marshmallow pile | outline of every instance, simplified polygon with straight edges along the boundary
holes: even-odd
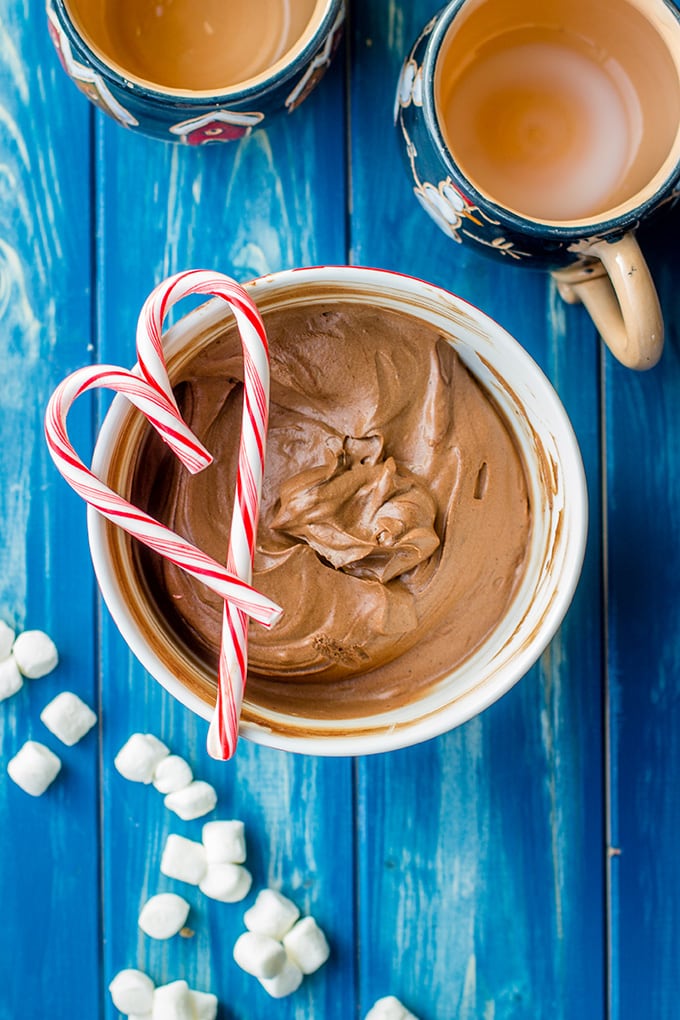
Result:
[[[314,973],[327,961],[330,951],[325,935],[312,916],[300,918],[300,912],[295,903],[274,889],[262,889],[258,895],[254,904],[244,915],[246,930],[236,941],[233,952],[235,962],[247,973],[257,978],[267,993],[274,998],[282,998],[291,994],[299,988],[304,976]]]
[[[50,673],[58,663],[58,653],[53,641],[44,632],[37,630],[30,630],[16,636],[15,631],[4,622],[0,620],[0,701],[5,700],[19,691],[23,685],[24,678],[35,679]]]
[[[164,795],[164,805],[186,822],[203,816],[216,808],[217,794],[213,786],[206,782],[194,779],[191,767],[181,756],[171,754],[170,749],[160,740],[150,733],[133,733],[114,758],[114,765],[119,773],[127,780],[153,786]]]
[[[272,998],[283,998],[298,990],[305,976],[314,973],[329,959],[330,949],[324,933],[312,916],[301,917],[298,905],[274,889],[262,889],[244,916],[245,929],[233,947],[233,959],[242,970],[255,977]],[[200,841],[172,833],[167,836],[160,862],[160,872],[169,879],[198,887],[204,895],[224,903],[242,902],[251,890],[253,876],[245,866],[247,856],[244,821],[217,819],[203,823]],[[116,768],[126,780],[154,786],[165,798],[164,804],[187,822],[211,812],[218,800],[212,785],[194,779],[191,766],[151,733],[133,733],[113,760]],[[125,970],[116,977],[109,988],[115,1005],[133,1020],[211,1020],[217,1007],[214,995],[203,999],[182,980],[154,989],[151,979],[139,971]],[[169,939],[183,930],[190,912],[190,904],[176,893],[159,893],[145,902],[137,919],[140,929],[152,939]],[[411,1020],[411,1014],[384,1014],[375,1014],[372,1020]],[[128,986],[142,996],[141,1008]]]
[[[191,989],[186,981],[180,980],[156,987],[150,977],[144,972],[134,969],[127,969],[119,972],[110,983],[109,990],[114,1006],[132,1020],[216,1020],[218,1005],[217,997],[211,993],[202,992]]]
[[[18,635],[4,622],[0,621],[0,702],[22,689],[24,678],[37,679],[50,673],[59,662],[57,649],[50,637],[40,630],[29,630]],[[58,755],[40,742],[28,739],[6,766],[10,777],[21,789],[33,796],[41,796],[60,772],[62,763]],[[64,691],[56,696],[41,712],[40,719],[49,731],[68,747],[75,745],[96,724],[97,716],[75,693]]]
[[[418,1020],[395,996],[388,996],[377,1000],[373,1006],[366,1015],[365,1020]]]
[[[205,895],[224,902],[235,902],[244,899],[251,887],[252,877],[243,864],[246,859],[245,827],[241,820],[215,820],[204,824],[201,843],[176,834],[168,834],[159,869],[166,877],[198,886]],[[155,988],[150,978],[140,970],[122,970],[109,986],[114,1005],[132,1020],[215,1020],[218,1000],[213,994],[191,990],[185,981],[177,981]],[[190,912],[190,903],[175,893],[160,893],[147,900],[140,913],[138,923],[141,930],[153,939],[168,939],[182,931]],[[142,782],[156,782],[159,776],[158,764],[170,759],[160,741],[150,735],[136,734],[131,746],[129,741],[122,750],[122,757],[117,766],[126,777]],[[169,773],[160,779],[165,786]]]
[[[325,963],[329,956],[329,947],[325,935],[312,916],[300,918],[300,911],[294,902],[272,889],[260,890],[253,906],[244,913],[245,932],[237,939],[233,951],[234,960],[245,972],[257,978],[265,990],[274,998],[282,998],[295,992],[305,976],[313,973]],[[246,860],[245,826],[241,819],[209,821],[203,825],[201,842],[176,834],[168,834],[161,859],[160,872],[167,877],[199,888],[208,897],[227,903],[241,902],[251,890],[252,876],[244,864]],[[174,894],[162,894],[147,901],[139,917],[139,927],[153,938],[169,938],[181,930],[189,914],[189,903]]]
[[[246,856],[243,822],[215,821],[203,825],[204,841],[200,843],[176,834],[168,835],[162,856],[160,870],[167,877],[200,887],[206,895],[229,902],[244,898],[251,886],[251,874],[241,866]],[[152,786],[164,796],[165,806],[185,821],[195,820],[213,810],[217,802],[216,790],[208,783],[194,779],[192,768],[186,760],[170,752],[169,747],[152,733],[132,733],[116,755],[113,765],[126,780]],[[139,970],[127,969],[118,973],[109,986],[114,1005],[132,1020],[216,1020],[218,1004],[215,994],[192,990],[184,979],[156,987],[150,977]],[[191,909],[188,901],[174,893],[165,892],[153,896],[144,903],[138,918],[139,929],[152,938],[164,941],[183,931]]]
[[[227,903],[239,902],[247,896],[252,884],[252,875],[243,865],[246,859],[244,823],[239,820],[216,820],[204,824],[201,843],[176,834],[168,835],[161,860],[160,869],[162,874],[178,881],[197,886],[207,897]]]

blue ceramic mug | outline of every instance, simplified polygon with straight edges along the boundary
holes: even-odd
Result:
[[[499,259],[551,270],[562,296],[569,302],[583,301],[608,346],[622,363],[641,370],[657,363],[663,347],[663,321],[654,285],[634,233],[641,220],[680,196],[680,13],[669,0],[512,0],[452,0],[422,30],[402,68],[394,111],[415,193],[425,210],[452,239]]]
[[[159,139],[193,145],[240,139],[276,110],[292,111],[303,101],[323,75],[340,40],[345,11],[344,0],[261,0],[256,11],[244,1],[226,3],[222,0],[47,0],[48,28],[64,70],[85,95],[120,124]]]

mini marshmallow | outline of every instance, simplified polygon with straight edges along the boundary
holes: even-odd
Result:
[[[159,762],[153,776],[153,785],[161,794],[170,794],[189,786],[194,778],[191,767],[183,758],[177,755],[169,755]]]
[[[245,931],[236,941],[233,951],[233,957],[238,966],[247,973],[260,979],[273,979],[283,970],[287,962],[286,952],[280,942],[268,936],[253,932]]]
[[[23,678],[16,663],[15,657],[11,656],[0,661],[0,701],[10,697],[19,691],[23,685]]]
[[[364,1020],[418,1020],[395,996],[388,996],[377,1000],[366,1016]]]
[[[193,1007],[195,1020],[216,1020],[217,1016],[218,1004],[217,996],[211,993],[202,992],[190,989],[190,997]]]
[[[231,903],[240,902],[247,896],[252,884],[252,877],[249,871],[241,865],[225,863],[227,864],[208,864],[206,873],[199,884],[200,890],[207,896],[222,902]]]
[[[292,927],[300,916],[300,912],[297,906],[290,900],[274,889],[263,889],[258,895],[256,900],[252,907],[245,912],[243,920],[248,930],[268,935],[273,938],[281,940]]]
[[[325,936],[313,917],[309,916],[302,919],[284,936],[283,943],[289,959],[299,967],[303,974],[308,975],[320,968],[327,960],[331,952]]]
[[[58,663],[59,659],[56,647],[51,638],[43,632],[38,630],[28,630],[19,635],[15,640],[11,650],[21,672],[25,677],[33,679],[42,677],[52,671]]]
[[[166,745],[151,734],[134,733],[119,751],[114,760],[114,766],[124,778],[134,782],[139,782],[149,785],[153,780],[155,771],[161,760],[168,756],[170,752]]]
[[[194,885],[198,885],[205,875],[207,866],[205,855],[205,850],[202,844],[175,834],[170,834],[167,838],[160,865],[160,871],[168,877]]]
[[[208,863],[228,863],[243,864],[246,859],[245,826],[243,822],[239,820],[216,820],[205,823],[202,830],[202,838],[206,851]]]
[[[154,996],[154,983],[148,975],[141,971],[134,969],[125,969],[116,974],[109,986],[109,990],[114,1006],[121,1012],[129,1015],[136,1014],[140,1016],[150,1015],[152,1009]]]
[[[184,926],[190,910],[190,904],[180,896],[173,893],[161,893],[150,898],[143,906],[139,916],[138,923],[141,930],[150,937],[161,940],[170,938],[178,933]]]
[[[42,711],[40,718],[46,727],[63,743],[69,747],[75,745],[97,723],[97,716],[75,693],[64,691],[56,696]]]
[[[180,980],[156,988],[153,999],[152,1020],[195,1020],[195,1014],[190,990],[186,981]]]
[[[19,787],[29,794],[36,797],[42,795],[56,777],[61,768],[61,762],[58,756],[41,743],[30,740],[25,742],[18,752],[7,764],[7,770],[10,777]]]
[[[147,741],[158,757],[159,762],[170,753],[166,744],[153,734],[147,732],[145,735]]]
[[[303,975],[299,968],[291,961],[287,960],[281,971],[273,979],[260,979],[260,983],[270,996],[277,999],[285,997],[296,991],[299,987],[303,979]]]
[[[0,619],[0,661],[3,661],[9,657],[15,640],[15,631],[3,621]]]
[[[214,809],[217,802],[217,794],[213,786],[207,782],[194,780],[188,786],[167,795],[164,800],[165,806],[176,814],[184,821],[189,821],[201,817]]]

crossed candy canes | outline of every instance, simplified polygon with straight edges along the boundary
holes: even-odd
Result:
[[[250,616],[268,628],[280,618],[281,608],[251,587],[252,567],[263,472],[269,396],[269,362],[267,338],[260,314],[246,292],[228,277],[199,270],[178,274],[159,285],[144,303],[137,327],[138,370],[131,372],[109,364],[78,369],[57,387],[47,407],[45,429],[49,451],[63,478],[98,512],[214,590],[224,601],[217,704],[208,735],[208,753],[225,761],[234,754],[247,669],[247,621]],[[229,304],[236,319],[244,355],[244,396],[236,488],[226,568],[115,493],[84,466],[69,440],[66,425],[67,412],[79,395],[91,389],[109,388],[125,396],[139,409],[192,474],[211,464],[212,457],[183,421],[172,392],[162,346],[162,324],[169,308],[189,293],[219,296]],[[263,890],[244,918],[247,929],[234,946],[234,958],[242,968],[256,977],[275,999],[292,993],[303,978],[326,962],[329,951],[325,936],[312,917],[300,918],[296,905],[273,890]],[[208,882],[211,862],[215,871],[230,867],[246,872],[234,860],[209,862],[211,843],[234,842],[233,823],[213,822],[204,826],[202,844],[169,835],[161,868],[165,874],[201,885],[205,894],[232,902],[246,895],[251,882],[227,893]],[[217,997],[190,989],[184,980],[157,988],[144,972],[129,970],[120,972],[109,987],[115,1004],[125,1012],[147,1012],[150,1004],[172,1009],[176,1015],[215,1017]],[[171,894],[162,894],[163,903],[148,903],[144,926],[168,938],[165,913],[168,895],[173,897],[174,925],[186,919],[186,902]],[[380,999],[369,1013],[371,1020],[416,1020],[395,997]],[[198,871],[188,878],[187,865],[198,857]],[[192,803],[187,817],[195,817],[200,808]],[[166,779],[175,787],[175,767]]]
[[[140,315],[136,334],[138,368],[131,372],[113,365],[88,366],[71,374],[55,390],[46,409],[45,430],[50,455],[65,480],[98,512],[217,592],[224,600],[217,701],[207,738],[210,756],[227,761],[235,751],[247,669],[247,629],[249,616],[269,628],[280,616],[281,608],[251,587],[253,559],[263,472],[269,401],[269,360],[267,339],[260,313],[244,289],[229,277],[196,269],[175,275],[159,285],[146,300]],[[224,299],[233,311],[241,339],[244,359],[244,395],[235,498],[226,563],[226,568],[111,490],[82,463],[69,440],[65,422],[69,408],[82,393],[104,387],[126,396],[142,413],[192,474],[211,464],[212,457],[183,421],[170,385],[162,344],[162,327],[167,310],[189,294],[213,295]]]

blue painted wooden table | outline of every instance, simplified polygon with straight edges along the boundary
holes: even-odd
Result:
[[[680,765],[680,290],[676,284],[678,211],[640,235],[660,289],[668,341],[661,365],[644,376],[625,371],[604,353],[582,308],[563,306],[546,276],[481,260],[446,239],[416,205],[400,161],[391,117],[400,62],[438,0],[355,1],[345,42],[328,77],[301,109],[234,144],[197,151],[134,137],[92,109],[64,77],[47,37],[41,9],[21,0],[0,0],[0,617],[19,628],[45,628],[62,652],[59,668],[0,705],[0,1020],[92,1020],[117,1017],[105,988],[117,970],[138,965],[159,983],[180,978],[219,995],[221,1020],[345,1020],[362,1017],[378,996],[396,993],[421,1020],[675,1020],[680,999],[679,769]],[[348,262],[397,269],[448,287],[482,307],[521,340],[555,384],[576,428],[588,476],[591,522],[584,572],[567,620],[535,669],[500,702],[460,729],[414,749],[364,759],[318,760],[242,744],[232,764],[215,764],[205,754],[206,726],[167,696],[133,659],[98,600],[86,543],[84,508],[53,469],[42,438],[41,416],[55,382],[88,361],[132,362],[136,312],[152,286],[171,272],[196,265],[245,278],[295,265]],[[153,943],[136,928],[139,908],[150,895],[174,886],[157,868],[168,831],[199,837],[201,822],[179,823],[153,789],[124,782],[111,765],[118,749],[134,730],[155,732],[219,790],[218,816],[245,819],[255,887],[274,883],[319,919],[332,945],[332,960],[290,998],[274,1002],[231,961],[231,946],[242,929],[242,909],[189,893],[193,937]],[[34,801],[8,780],[3,766],[29,736],[60,752],[64,771],[44,797]],[[63,688],[77,692],[98,711],[101,725],[71,750],[63,749],[38,720],[43,706]],[[88,454],[101,409],[93,405],[75,414],[73,432],[79,450]]]

